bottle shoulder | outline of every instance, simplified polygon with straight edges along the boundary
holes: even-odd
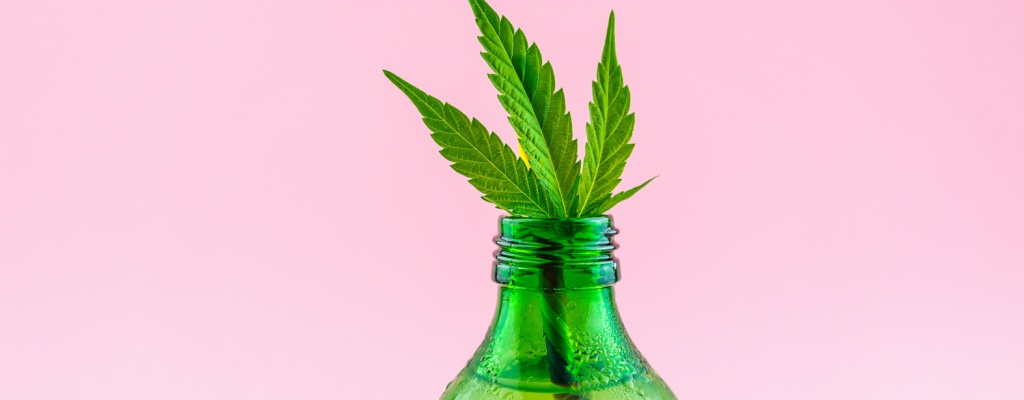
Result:
[[[449,386],[444,399],[552,399],[553,394],[565,395],[554,399],[598,400],[603,399],[674,399],[664,382],[659,378],[627,334],[614,303],[613,290],[609,288],[551,293],[547,292],[503,288],[499,294],[499,305],[492,325],[480,346],[461,373]]]

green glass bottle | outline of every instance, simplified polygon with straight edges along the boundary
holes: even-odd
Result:
[[[524,400],[543,399],[584,400],[677,399],[646,361],[629,338],[621,321],[614,299],[613,285],[619,280],[618,262],[611,253],[617,246],[611,238],[616,232],[609,216],[574,219],[544,219],[513,217],[502,217],[496,242],[499,246],[494,265],[494,280],[500,285],[498,306],[491,326],[483,342],[465,368],[448,386],[441,400]]]

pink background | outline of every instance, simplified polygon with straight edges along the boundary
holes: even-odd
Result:
[[[513,136],[487,79],[469,6],[463,1],[336,2],[260,1],[6,1],[0,9],[0,399],[435,399],[472,353],[490,321],[496,287],[488,278],[498,213],[446,165],[409,102],[379,72],[386,67],[484,122],[508,140]],[[621,310],[632,336],[655,367],[683,399],[1022,399],[1024,389],[1024,1],[607,1],[494,0],[494,6],[523,28],[553,63],[581,134],[608,11],[617,10],[620,55],[637,111],[636,150],[624,176],[627,185],[658,174],[655,183],[615,210],[625,278],[618,286]]]

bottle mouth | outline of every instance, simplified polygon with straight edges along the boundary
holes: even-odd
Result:
[[[566,219],[549,219],[505,216],[499,219],[499,234],[494,239],[499,248],[495,253],[494,282],[511,287],[547,290],[570,290],[606,287],[620,280],[618,261],[612,253],[618,246],[611,237],[619,232],[613,226],[612,217],[606,216]]]

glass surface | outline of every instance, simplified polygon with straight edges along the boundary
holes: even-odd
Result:
[[[484,341],[459,375],[449,385],[441,400],[516,399],[570,399],[581,400],[676,399],[629,339],[616,308],[612,285],[619,280],[618,263],[611,253],[617,247],[611,238],[616,232],[609,217],[556,220],[505,217],[500,220],[493,280],[500,284],[497,311]]]

